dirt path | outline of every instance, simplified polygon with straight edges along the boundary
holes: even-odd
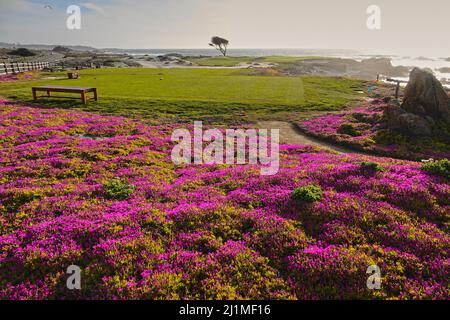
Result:
[[[340,153],[366,154],[364,153],[353,150],[343,147],[334,145],[317,139],[306,135],[296,128],[295,125],[287,122],[279,121],[262,121],[258,123],[258,127],[266,129],[280,129],[280,143],[285,144],[294,144],[311,145],[323,148],[332,151]]]

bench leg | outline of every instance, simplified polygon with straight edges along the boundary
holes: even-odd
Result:
[[[47,96],[50,97],[51,95],[50,91],[47,91]]]
[[[97,89],[94,89],[94,100],[97,101],[98,101]]]
[[[33,96],[33,100],[37,100],[37,97],[36,90],[33,89],[32,92]]]
[[[81,96],[82,103],[86,105],[87,103],[86,97],[86,93],[84,91],[83,93],[82,91]]]

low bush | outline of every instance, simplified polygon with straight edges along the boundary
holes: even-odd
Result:
[[[341,134],[346,134],[352,136],[356,136],[360,135],[360,133],[357,128],[355,124],[348,123],[344,123],[338,128],[337,132]]]
[[[113,179],[103,184],[103,187],[105,191],[105,197],[108,199],[120,200],[124,200],[128,198],[133,192],[135,188],[127,183],[122,181],[119,179]]]
[[[374,174],[378,172],[383,172],[384,170],[384,168],[378,164],[373,162],[362,162],[360,165],[363,172],[364,173],[370,174]]]
[[[321,200],[323,192],[322,191],[321,187],[317,185],[308,185],[306,186],[300,187],[294,190],[292,194],[292,198],[296,201],[301,202],[315,202]]]
[[[18,49],[8,52],[9,55],[14,55],[24,57],[34,56],[37,55],[33,52],[25,48],[18,48]]]
[[[422,170],[424,170],[432,174],[442,176],[446,178],[450,178],[450,160],[446,159],[442,159],[440,160],[427,162],[422,165]]]

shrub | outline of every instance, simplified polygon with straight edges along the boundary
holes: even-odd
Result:
[[[33,52],[25,48],[18,48],[18,49],[8,52],[9,55],[14,55],[24,57],[34,56],[37,55]]]
[[[378,164],[373,162],[362,162],[360,165],[363,172],[363,173],[372,174],[373,174],[377,172],[383,172],[384,170],[384,168]]]
[[[108,199],[120,200],[124,200],[128,198],[133,192],[135,190],[134,186],[128,184],[116,178],[109,181],[103,184],[103,187],[105,191],[105,197]]]
[[[337,132],[341,134],[346,134],[352,136],[356,136],[360,135],[360,133],[357,128],[355,124],[349,123],[344,123],[338,128]]]
[[[122,62],[127,65],[129,67],[141,67],[143,66],[139,63],[135,61],[132,61],[126,60]]]
[[[352,114],[352,116],[356,121],[367,124],[371,124],[372,125],[381,120],[381,115],[379,114],[373,113],[375,114],[369,114],[361,112],[356,112]]]
[[[375,138],[377,143],[379,143],[383,145],[390,145],[394,144],[399,145],[407,145],[408,143],[408,139],[401,134],[399,133],[394,132],[390,130],[379,130],[381,131],[377,132],[376,138]]]
[[[296,201],[303,202],[312,202],[319,201],[322,197],[323,192],[322,191],[321,187],[317,185],[309,185],[301,187],[295,189],[292,194],[292,198]]]
[[[450,160],[446,159],[440,159],[442,160],[433,161],[425,163],[422,166],[422,170],[424,170],[432,174],[442,176],[448,178],[450,178]]]
[[[68,48],[63,46],[57,46],[53,48],[52,51],[62,53],[67,53],[71,51],[72,50]]]

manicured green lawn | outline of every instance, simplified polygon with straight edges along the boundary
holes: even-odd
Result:
[[[32,81],[23,81],[0,83],[0,96],[25,102],[31,103],[31,87],[39,85],[93,86],[98,88],[100,101],[83,106],[79,100],[55,99],[39,99],[38,104],[59,107],[75,107],[85,110],[111,114],[132,115],[153,119],[174,121],[195,119],[213,122],[249,122],[261,119],[278,119],[285,118],[287,114],[292,115],[306,111],[317,110],[337,110],[363,95],[356,92],[365,89],[366,83],[356,80],[313,77],[295,77],[252,75],[247,70],[223,69],[125,69],[96,69],[80,71],[80,78],[76,80],[60,79],[48,79]],[[41,76],[45,77],[64,77],[65,74],[48,73]]]
[[[315,57],[305,56],[301,57],[291,56],[267,56],[261,57],[239,56],[240,57],[233,56],[229,56],[225,57],[221,56],[215,57],[196,57],[186,58],[190,61],[200,66],[210,66],[208,67],[216,66],[231,67],[239,65],[241,63],[253,63],[251,62],[260,63],[274,63],[278,64],[283,63],[293,63],[306,60],[312,60],[325,59],[322,57]]]
[[[275,56],[266,56],[257,58],[253,61],[257,62],[276,63],[276,64],[287,63],[292,63],[309,60],[315,60],[330,59],[325,57],[304,56],[279,56],[273,55]]]
[[[200,66],[207,66],[209,67],[216,66],[231,67],[239,65],[241,63],[249,63],[255,60],[255,58],[246,56],[234,57],[229,56],[225,57],[221,56],[216,56],[218,57],[190,57],[186,59]]]

